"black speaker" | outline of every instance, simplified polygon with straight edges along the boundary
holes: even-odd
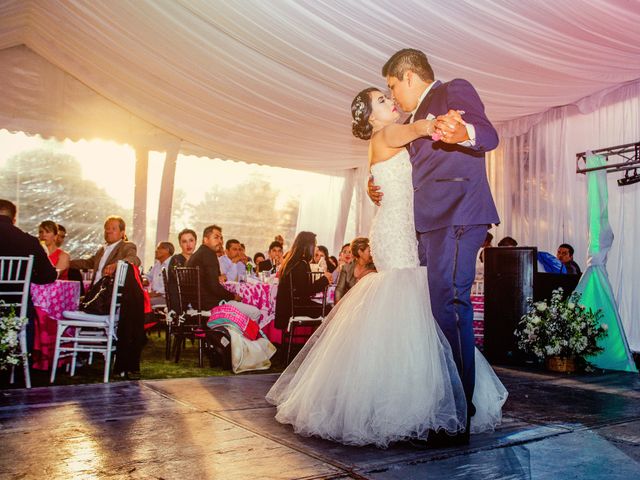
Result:
[[[572,274],[535,273],[534,278],[533,299],[536,301],[551,299],[552,291],[562,286],[563,292],[563,298],[566,299],[575,289],[582,275]]]
[[[524,357],[517,349],[517,343],[514,333],[521,317],[527,312],[527,298],[533,297],[534,275],[537,271],[537,247],[490,247],[484,249],[484,268],[485,272],[484,299],[484,354],[491,363],[504,364],[520,364],[524,362]]]

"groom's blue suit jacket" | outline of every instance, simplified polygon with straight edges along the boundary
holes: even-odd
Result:
[[[432,141],[430,137],[419,138],[410,144],[409,151],[412,163],[416,230],[420,232],[426,232],[453,225],[497,224],[499,219],[489,187],[485,167],[485,153],[496,148],[498,144],[497,133],[484,113],[484,106],[474,88],[467,80],[456,79],[446,83],[437,80],[418,108],[415,115],[415,120],[445,114],[450,110],[464,110],[463,119],[475,127],[476,141],[473,147],[465,147]]]

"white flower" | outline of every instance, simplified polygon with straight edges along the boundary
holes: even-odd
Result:
[[[608,331],[608,324],[604,323],[602,323],[601,326],[604,331]]]
[[[547,309],[547,305],[546,302],[540,302],[536,304],[536,306],[537,310],[541,312],[545,311]]]
[[[575,303],[571,302],[569,302],[568,304],[567,302],[567,307],[572,310],[575,308]]]

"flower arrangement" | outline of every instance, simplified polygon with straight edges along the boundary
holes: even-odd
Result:
[[[519,329],[515,331],[520,349],[541,359],[552,356],[569,357],[583,357],[593,355],[603,350],[597,344],[597,340],[607,336],[608,324],[599,322],[602,315],[601,309],[595,312],[579,304],[581,294],[574,292],[564,301],[562,288],[558,288],[552,292],[551,300],[547,301],[534,302],[530,297],[527,301],[529,308],[519,323]]]
[[[22,361],[19,345],[19,333],[29,319],[16,316],[14,309],[8,309],[2,305],[3,301],[0,301],[0,312],[4,312],[8,311],[8,315],[0,313],[0,370],[4,370],[12,366],[18,365]]]

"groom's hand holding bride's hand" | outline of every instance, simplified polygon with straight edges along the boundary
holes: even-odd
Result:
[[[436,131],[440,134],[440,141],[451,144],[463,142],[469,139],[465,121],[461,118],[465,111],[449,110],[446,115],[441,115],[436,117],[435,126]]]
[[[380,190],[379,186],[375,185],[374,180],[372,175],[370,175],[368,181],[368,190],[367,192],[369,197],[376,206],[379,206],[383,196],[383,194]]]

